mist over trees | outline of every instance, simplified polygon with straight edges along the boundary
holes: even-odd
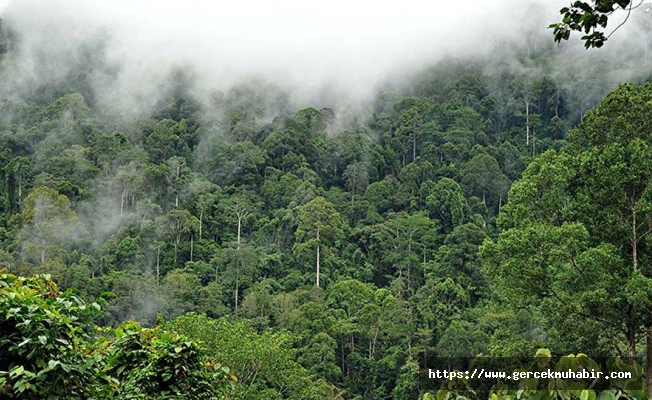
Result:
[[[524,357],[544,347],[553,352],[632,358],[650,354],[650,257],[649,85],[617,85],[627,79],[642,84],[650,79],[648,28],[639,18],[623,29],[624,48],[615,36],[601,53],[579,53],[580,45],[557,46],[538,20],[518,27],[516,36],[499,36],[484,48],[434,57],[375,83],[375,87],[289,83],[272,75],[231,76],[215,84],[203,64],[152,57],[161,64],[146,77],[129,52],[116,52],[122,31],[94,20],[90,8],[79,8],[79,19],[92,21],[61,34],[57,24],[72,17],[64,10],[46,22],[27,14],[23,4],[13,3],[0,18],[0,314],[0,395],[28,399],[60,394],[61,398],[417,399],[428,391],[418,373],[435,357]],[[536,12],[542,6],[534,2],[511,10],[516,16]],[[55,46],[47,36],[70,39]]]

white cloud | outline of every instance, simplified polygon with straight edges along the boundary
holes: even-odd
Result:
[[[517,27],[528,19],[541,21],[541,29],[554,20],[558,7],[554,4],[566,1],[546,2],[544,13],[549,12],[550,18],[526,14],[523,0],[466,1],[416,0],[389,1],[333,0],[326,2],[309,2],[294,0],[266,0],[214,1],[199,0],[167,1],[139,0],[14,0],[5,10],[6,18],[23,35],[25,45],[23,72],[42,75],[43,62],[52,65],[51,75],[57,76],[67,69],[65,64],[76,57],[75,48],[99,29],[106,29],[112,37],[107,55],[109,61],[121,66],[117,80],[101,87],[102,95],[125,102],[127,97],[149,98],[155,95],[170,68],[191,65],[204,86],[226,89],[235,81],[251,75],[258,75],[281,84],[300,88],[306,98],[326,89],[342,91],[355,99],[361,99],[370,94],[377,82],[389,76],[416,69],[444,54],[488,51],[496,41],[518,34]]]

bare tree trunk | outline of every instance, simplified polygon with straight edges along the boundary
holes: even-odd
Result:
[[[238,306],[240,269],[241,265],[241,237],[242,221],[249,213],[248,209],[243,202],[237,202],[231,206],[231,209],[235,214],[237,218],[237,249],[236,272],[236,281],[234,293],[234,313],[237,317]]]
[[[407,267],[407,292],[410,293],[411,293],[411,264],[412,263],[408,262]],[[409,243],[408,241],[408,254],[412,253],[411,252],[411,239]]]
[[[157,249],[157,253],[156,270],[156,281],[158,287],[160,283],[160,244]]]
[[[319,229],[317,229],[317,239],[316,260],[316,286],[319,287],[320,285],[320,252],[319,233]]]
[[[18,211],[21,211],[22,197],[22,174],[19,173],[18,176]]]
[[[194,241],[194,236],[191,232],[190,252],[190,260],[192,263],[193,259]]]
[[[127,190],[128,189],[124,188],[121,196],[120,213],[121,217],[123,215],[124,209],[125,199],[127,192]]]
[[[240,251],[241,233],[241,224],[242,218],[239,214],[238,216],[237,231],[237,250]]]
[[[202,238],[202,227],[203,215],[203,211],[200,211],[199,222],[199,240],[203,239]]]
[[[181,233],[179,232],[180,228],[180,221],[179,223],[177,233],[177,235],[174,242],[174,264],[175,268],[176,268],[178,256],[178,250],[181,238],[180,237]]]
[[[638,242],[637,231],[637,226],[636,213],[637,212],[633,211],[632,218],[632,235],[631,242],[632,250],[633,266],[633,270],[636,272],[638,268],[638,263],[637,246]]]
[[[417,122],[413,123],[413,162],[416,158],[416,142],[417,130],[416,123]]]
[[[530,130],[529,119],[529,110],[530,102],[529,98],[527,98],[525,99],[526,111],[526,145],[529,145]]]

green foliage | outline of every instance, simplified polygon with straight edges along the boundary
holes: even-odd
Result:
[[[134,322],[126,322],[112,332],[116,336],[98,344],[105,349],[106,367],[108,374],[121,382],[116,394],[122,399],[223,399],[223,395],[237,378],[229,374],[229,369],[216,364],[208,359],[197,343],[186,336],[156,328],[146,329]]]
[[[316,285],[320,287],[321,263],[321,259],[329,253],[325,253],[343,236],[342,227],[342,223],[339,212],[335,208],[333,204],[329,202],[323,197],[318,197],[298,208],[298,217],[299,223],[295,235],[297,242],[294,248],[296,253],[301,254],[313,249],[316,253],[315,259],[316,265]]]
[[[566,78],[556,77],[547,48],[526,52],[522,44],[502,46],[487,59],[445,59],[399,85],[380,89],[369,116],[363,118],[350,109],[337,116],[331,109],[290,109],[291,94],[254,81],[205,96],[194,96],[189,73],[174,71],[171,86],[149,112],[132,119],[108,114],[94,102],[88,76],[109,76],[95,64],[75,65],[81,74],[64,78],[61,84],[48,84],[24,98],[0,99],[0,265],[20,274],[48,272],[58,284],[86,299],[107,298],[95,322],[108,328],[99,334],[87,324],[89,337],[79,342],[94,362],[96,397],[200,397],[199,387],[219,395],[230,380],[217,364],[227,366],[238,379],[230,398],[359,399],[418,398],[415,368],[430,355],[520,354],[534,347],[573,342],[587,348],[605,348],[606,330],[588,323],[584,317],[570,321],[584,328],[544,330],[553,316],[560,320],[567,308],[530,301],[521,312],[507,308],[506,294],[482,272],[476,250],[486,237],[496,238],[500,229],[527,223],[529,213],[552,220],[574,214],[591,215],[611,208],[607,201],[583,210],[550,211],[566,204],[566,191],[554,189],[579,176],[549,152],[550,163],[534,162],[543,172],[529,175],[541,192],[516,184],[511,197],[536,200],[524,207],[504,206],[507,191],[532,156],[563,144],[566,129],[591,105],[587,87],[596,99],[610,81],[608,67]],[[603,317],[630,301],[642,310],[649,309],[646,271],[639,274],[620,292],[608,289],[622,282],[606,279],[570,302]],[[611,141],[623,126],[629,131],[643,130],[648,99],[630,101],[624,95],[610,100],[625,106],[584,117],[588,124],[573,133]],[[592,217],[596,224],[580,220],[587,232],[572,231],[575,242],[587,245],[581,261],[596,268],[594,278],[628,259],[617,251],[627,246],[626,238],[613,246],[598,247],[585,237],[626,236],[619,222]],[[615,146],[600,161],[571,164],[585,175],[621,155],[629,164],[645,162],[648,150],[639,143]],[[616,183],[622,163],[590,185],[597,186]],[[565,279],[555,289],[582,284],[566,271],[552,277]],[[127,319],[155,327],[159,312],[165,320],[180,317],[158,328],[142,328]],[[614,306],[600,307],[589,295],[615,301]],[[4,77],[11,81],[15,70],[0,65]],[[99,49],[88,52],[94,60],[104,60]],[[539,238],[534,231],[522,236],[530,242]],[[581,78],[585,75],[596,78],[588,85]],[[202,312],[218,321],[186,312]],[[16,50],[8,46],[5,61]],[[635,211],[647,212],[643,201]],[[626,125],[638,115],[636,127]],[[139,366],[121,369],[125,362]]]
[[[4,397],[32,399],[49,398],[76,399],[96,398],[191,399],[222,399],[231,387],[229,370],[210,361],[196,342],[184,336],[165,331],[160,328],[145,329],[135,322],[128,322],[113,330],[98,331],[92,322],[102,308],[96,303],[87,304],[72,294],[71,290],[64,293],[59,292],[55,283],[46,276],[20,277],[4,273],[0,277],[0,313],[3,317],[0,327],[0,390]]]
[[[324,383],[312,376],[296,362],[296,351],[291,348],[295,337],[285,332],[269,332],[257,333],[244,322],[232,322],[225,318],[215,320],[202,315],[189,313],[165,324],[165,328],[198,340],[210,359],[228,366],[234,375],[235,387],[233,394],[235,399],[249,399],[253,398],[270,399],[284,398],[293,399],[326,399]]]
[[[581,1],[576,1],[569,6],[561,9],[560,14],[564,17],[560,23],[552,24],[548,27],[554,29],[554,40],[559,43],[563,40],[568,40],[572,31],[583,32],[585,35],[580,39],[584,41],[586,48],[595,47],[600,48],[609,37],[601,29],[606,28],[610,17],[613,12],[618,9],[624,9],[631,13],[632,3],[630,0],[602,0],[589,2]]]
[[[23,277],[2,273],[0,277],[0,314],[2,318],[0,326],[0,391],[4,396],[33,399],[50,397],[75,398],[89,398],[111,393],[110,387],[116,382],[106,374],[101,354],[89,352],[88,344],[95,334],[91,319],[99,313],[100,305],[93,303],[88,305],[69,291],[61,293],[54,282],[46,276]]]
[[[652,170],[646,161],[652,156],[649,123],[635,111],[630,113],[629,105],[647,101],[652,91],[652,86],[623,85],[610,94],[570,135],[570,142],[559,154],[553,151],[545,153],[531,163],[520,181],[514,185],[510,193],[510,200],[499,219],[499,225],[503,230],[496,241],[488,240],[483,246],[482,253],[488,265],[488,273],[493,276],[502,293],[515,302],[540,305],[548,332],[557,337],[561,351],[574,351],[591,347],[596,354],[626,351],[631,358],[636,354],[636,347],[650,327],[649,297],[652,293],[652,273],[647,262],[652,254],[648,235],[652,213],[649,200],[652,183]],[[610,117],[618,118],[622,125],[617,127],[609,121]],[[646,346],[652,346],[652,340],[647,339]]]
[[[33,190],[24,200],[22,213],[17,216],[18,222],[22,227],[18,237],[24,250],[24,254],[29,261],[36,263],[43,263],[48,259],[55,258],[57,254],[66,247],[70,246],[68,238],[82,240],[86,234],[84,227],[80,224],[76,214],[71,208],[67,197],[48,187],[40,187]]]

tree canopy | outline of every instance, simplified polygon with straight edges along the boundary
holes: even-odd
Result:
[[[546,36],[526,33],[519,40],[502,42],[477,57],[449,57],[381,86],[366,107],[327,107],[341,102],[326,89],[318,107],[295,102],[299,97],[268,82],[245,80],[223,91],[195,90],[191,65],[170,75],[155,102],[126,116],[114,114],[100,106],[91,87],[123,75],[102,48],[85,49],[102,68],[78,59],[71,73],[35,89],[0,96],[0,271],[0,397],[31,398],[201,398],[323,400],[415,400],[430,390],[420,375],[435,357],[529,357],[542,347],[557,353],[645,355],[650,323],[650,146],[650,87],[622,86],[591,111],[620,74],[613,59],[572,60]],[[15,41],[0,26],[0,76],[21,86],[20,72],[7,63],[19,55],[21,41]],[[647,68],[633,68],[645,80]]]
[[[511,299],[526,304],[539,304],[546,319],[544,323],[550,332],[564,337],[576,346],[588,347],[590,343],[603,343],[603,348],[594,348],[595,352],[625,354],[632,360],[636,357],[638,343],[646,343],[648,356],[652,354],[652,270],[649,265],[652,224],[652,168],[649,162],[652,156],[652,129],[644,115],[649,113],[652,85],[625,84],[609,94],[600,105],[587,113],[582,123],[569,133],[569,143],[558,153],[552,149],[532,161],[519,181],[513,185],[507,205],[502,210],[498,221],[502,231],[497,241],[487,241],[481,251],[488,262],[489,274],[495,278],[502,292]],[[652,386],[652,367],[647,366],[648,387]]]

